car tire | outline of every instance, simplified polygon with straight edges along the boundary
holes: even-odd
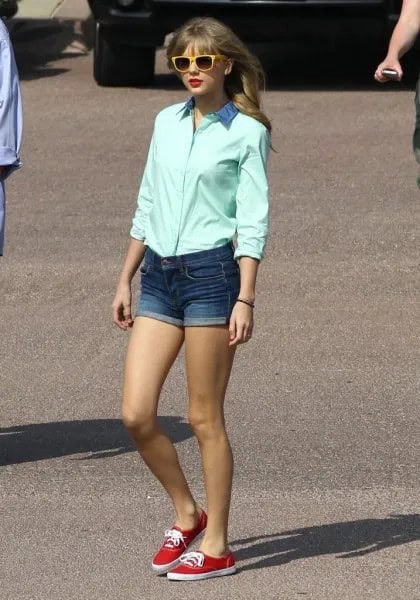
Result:
[[[12,17],[17,13],[18,9],[17,0],[0,0],[0,17],[7,19]]]
[[[97,23],[96,28],[94,51],[94,77],[99,86],[144,86],[152,83],[154,77],[155,51],[155,47],[143,47],[124,44],[113,38],[110,30]]]

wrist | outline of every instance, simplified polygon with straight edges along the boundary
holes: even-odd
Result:
[[[255,306],[254,301],[252,301],[245,299],[240,296],[237,299],[237,303],[241,303],[246,305],[250,307],[252,310]]]
[[[240,290],[239,295],[238,297],[242,299],[247,300],[251,302],[255,302],[255,295],[256,295],[254,291],[246,291]]]
[[[118,282],[118,286],[131,286],[131,278],[127,275],[121,275],[119,280]]]

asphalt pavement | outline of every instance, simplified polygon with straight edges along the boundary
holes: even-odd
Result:
[[[25,113],[24,168],[8,181],[8,213],[5,255],[0,262],[1,515],[0,559],[4,600],[145,600],[151,598],[191,599],[344,600],[420,600],[419,370],[420,358],[419,247],[420,198],[410,144],[413,115],[413,85],[382,87],[371,81],[373,59],[362,62],[363,73],[352,79],[344,76],[339,59],[329,56],[321,79],[306,71],[303,64],[273,56],[264,104],[275,125],[269,170],[271,185],[271,235],[259,278],[254,339],[239,350],[227,398],[227,421],[236,460],[230,538],[240,571],[234,576],[197,583],[172,583],[151,573],[150,559],[172,517],[167,498],[137,456],[119,418],[121,374],[127,336],[112,326],[110,307],[125,247],[155,112],[171,103],[181,101],[186,95],[166,69],[162,50],[158,51],[156,84],[147,89],[100,89],[93,81],[89,31],[66,22],[22,22],[12,33],[21,74]],[[182,355],[174,366],[163,391],[159,418],[174,440],[197,499],[205,501],[197,447],[187,423]]]

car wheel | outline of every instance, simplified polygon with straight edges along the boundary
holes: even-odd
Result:
[[[17,0],[0,0],[0,17],[9,18],[13,17],[17,12],[18,10]]]
[[[155,53],[155,47],[142,47],[121,43],[112,38],[109,30],[98,23],[96,27],[96,32],[94,50],[94,77],[97,83],[102,86],[141,86],[150,84],[153,80],[154,75]]]

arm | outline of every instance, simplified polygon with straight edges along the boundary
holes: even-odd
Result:
[[[0,164],[2,167],[2,175],[5,171],[5,167],[18,163],[19,159],[18,154],[20,142],[22,121],[19,84],[17,71],[12,48],[8,39],[2,38],[0,41]]]
[[[239,259],[240,275],[240,287],[239,298],[246,300],[252,303],[255,301],[255,293],[257,273],[259,265],[259,260],[246,256],[244,256]]]
[[[248,147],[240,164],[240,172],[237,196],[237,226],[238,242],[235,257],[239,260],[240,276],[240,290],[238,298],[249,303],[237,302],[233,309],[229,327],[230,335],[229,345],[231,346],[248,341],[251,337],[253,328],[253,305],[255,298],[255,293],[257,274],[260,261],[263,255],[268,229],[268,187],[266,175],[266,167],[270,141],[268,130],[262,130],[258,140],[256,144]]]
[[[134,322],[131,313],[131,283],[133,278],[143,259],[146,248],[144,242],[146,235],[146,226],[147,218],[153,204],[153,191],[154,153],[155,149],[154,136],[152,138],[138,196],[137,204],[137,208],[134,216],[130,233],[131,237],[128,248],[126,257],[112,305],[114,322],[122,329],[126,330],[132,326]]]
[[[247,143],[239,164],[239,182],[236,196],[237,248],[235,252],[235,259],[245,256],[259,260],[263,258],[268,229],[268,185],[266,173],[268,155],[270,144],[270,135],[267,129],[261,128],[253,140]]]
[[[116,293],[112,304],[113,314],[113,320],[121,329],[126,330],[134,325],[131,313],[131,282],[137,270],[143,259],[145,252],[145,246],[143,242],[132,238],[129,243],[126,257],[117,287]]]
[[[130,232],[131,237],[140,241],[144,241],[146,237],[146,226],[148,215],[153,205],[154,185],[155,151],[155,133],[153,133],[150,145],[145,167],[140,187],[137,201],[137,205]]]
[[[378,66],[375,73],[375,79],[382,83],[388,81],[387,77],[382,74],[382,69],[387,68],[394,69],[398,72],[399,80],[401,80],[403,73],[399,60],[413,45],[420,30],[420,0],[403,0],[401,14],[392,34],[386,58]]]
[[[254,323],[253,318],[253,307],[255,296],[255,292],[257,273],[259,265],[259,261],[253,258],[244,256],[239,259],[240,275],[240,290],[238,298],[246,302],[237,301],[233,309],[230,321],[229,328],[230,337],[228,346],[232,346],[249,341],[252,335],[253,327]]]

